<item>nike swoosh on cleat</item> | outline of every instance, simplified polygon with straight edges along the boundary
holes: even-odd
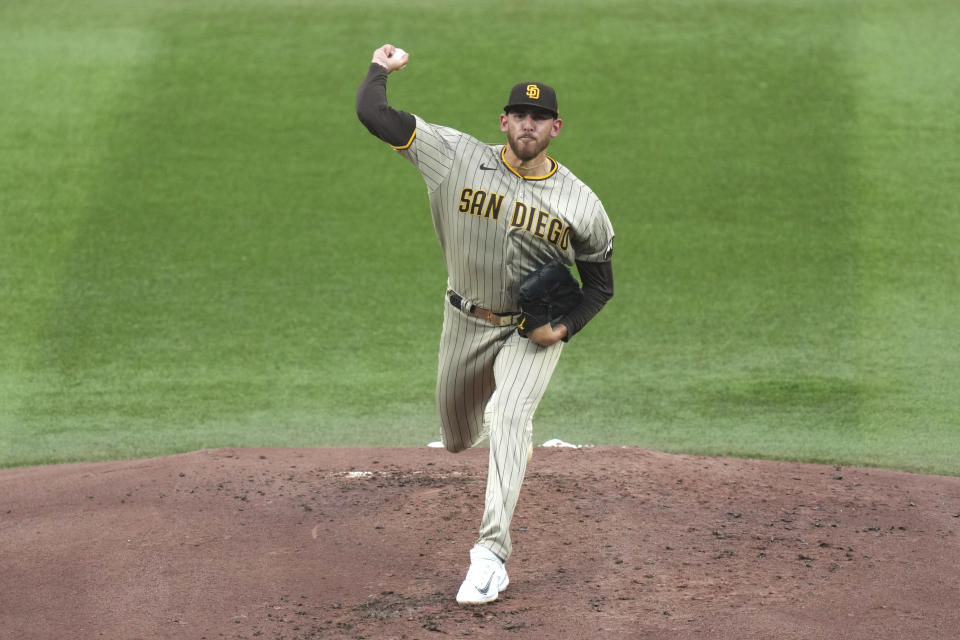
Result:
[[[481,162],[480,169],[486,171],[496,170],[496,166],[490,167],[487,166]]]
[[[478,587],[477,591],[482,595],[487,595],[490,589],[494,575],[492,573],[486,584],[482,589]]]

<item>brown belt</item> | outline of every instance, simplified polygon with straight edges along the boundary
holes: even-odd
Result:
[[[521,315],[513,312],[500,314],[477,306],[466,300],[461,296],[452,290],[447,290],[447,296],[450,304],[459,310],[469,315],[473,315],[494,325],[500,327],[516,325],[519,322]]]

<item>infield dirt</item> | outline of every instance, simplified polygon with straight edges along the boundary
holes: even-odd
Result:
[[[512,584],[495,604],[463,609],[453,599],[466,570],[482,509],[487,449],[481,448],[456,455],[429,448],[349,448],[212,450],[156,459],[0,470],[0,637],[14,639],[114,638],[121,639],[493,638],[932,639],[955,638],[960,624],[960,478],[830,466],[673,455],[634,448],[536,448],[513,523],[515,551],[507,566]]]

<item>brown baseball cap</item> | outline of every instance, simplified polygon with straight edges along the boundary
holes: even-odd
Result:
[[[552,113],[555,119],[558,115],[558,107],[555,89],[545,84],[537,82],[521,82],[514,86],[510,93],[508,104],[503,108],[506,113],[513,107],[530,106],[538,107]]]

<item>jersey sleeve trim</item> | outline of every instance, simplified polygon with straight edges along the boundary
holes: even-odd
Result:
[[[391,145],[392,148],[398,151],[402,151],[408,149],[413,143],[416,136],[416,130],[415,128],[406,144],[401,146]]]

